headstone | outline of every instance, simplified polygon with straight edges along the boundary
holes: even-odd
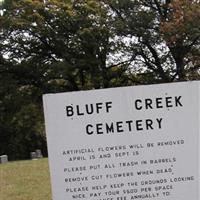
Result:
[[[43,158],[43,156],[40,149],[37,149],[36,152],[36,157],[39,158]]]
[[[31,152],[30,155],[32,160],[33,160],[37,159],[37,155],[36,152]]]
[[[3,164],[4,164],[8,162],[8,156],[6,155],[1,155],[0,158],[0,163]]]
[[[44,95],[44,106],[50,168],[53,196],[53,200],[74,200],[78,199],[97,200],[187,200],[200,200],[200,195],[199,187],[200,183],[200,143],[200,81],[190,82],[118,88],[97,90],[80,92],[76,92]]]

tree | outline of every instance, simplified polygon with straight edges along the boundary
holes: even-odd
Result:
[[[10,0],[5,2],[4,7],[4,13],[1,17],[1,51],[3,62],[1,66],[0,76],[6,78],[1,80],[3,86],[0,90],[1,93],[2,111],[1,121],[2,137],[1,153],[8,153],[11,158],[27,158],[29,152],[38,146],[41,147],[45,140],[43,139],[44,131],[41,125],[43,120],[41,111],[42,106],[41,97],[43,93],[58,92],[107,87],[120,84],[127,79],[120,80],[125,71],[124,67],[119,69],[117,65],[107,67],[107,57],[110,51],[115,51],[112,43],[109,39],[112,35],[108,18],[107,8],[102,4],[97,1],[68,1],[56,0],[58,1],[22,0],[18,1]]]
[[[16,159],[29,158],[30,154],[28,154],[38,148],[42,149],[44,154],[46,155],[46,140],[45,136],[43,123],[42,108],[40,104],[41,92],[39,89],[29,84],[23,85],[17,78],[14,72],[16,67],[12,66],[12,71],[7,70],[11,68],[12,63],[3,62],[1,67],[0,76],[0,135],[0,154],[9,154],[9,160]]]
[[[0,153],[9,153],[15,158],[28,158],[27,152],[37,147],[45,146],[41,97],[43,93],[49,93],[79,90],[104,88],[129,85],[155,83],[199,79],[200,55],[200,2],[195,0],[110,0],[4,0],[4,11],[0,18],[0,110],[2,114],[0,118],[0,129],[1,133]]]
[[[123,50],[126,48],[126,55],[133,59],[132,65],[135,73],[140,76],[139,80],[142,82],[147,80],[147,83],[152,82],[168,82],[186,80],[197,78],[199,73],[199,57],[200,53],[199,49],[200,37],[200,5],[199,1],[179,0],[164,1],[152,0],[126,0],[122,1],[112,0],[104,0],[105,3],[108,4],[113,14],[114,26],[116,33],[121,39],[125,38]],[[126,44],[128,37],[129,39],[129,45]]]
[[[92,88],[106,87],[107,75],[106,63],[107,53],[110,49],[109,36],[110,38],[109,24],[107,24],[107,13],[105,8],[95,1],[31,1],[26,0],[22,1],[13,1],[6,10],[3,17],[3,25],[8,30],[4,32],[4,38],[6,38],[7,48],[6,47],[10,59],[18,60],[31,64],[31,72],[35,67],[37,72],[39,67],[41,71],[41,78],[51,82],[56,80],[58,84],[65,84],[65,90],[77,90],[87,88],[87,87]],[[87,86],[88,81],[91,83]],[[101,77],[96,75],[101,74]],[[44,70],[41,69],[44,66]]]

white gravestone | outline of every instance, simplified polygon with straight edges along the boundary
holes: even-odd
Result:
[[[38,149],[34,152],[36,153],[36,157],[39,158],[43,158],[43,157],[42,153],[40,149]]]
[[[1,155],[0,158],[0,164],[4,164],[8,162],[8,156],[6,155]]]
[[[31,152],[30,155],[31,159],[33,160],[37,159],[37,156],[36,152]]]
[[[117,88],[79,92],[75,92],[44,95],[44,106],[49,158],[53,196],[53,200],[74,200],[78,199],[93,200],[138,200],[142,199],[169,200],[199,200],[199,120],[200,86],[199,82],[184,82],[179,83]]]

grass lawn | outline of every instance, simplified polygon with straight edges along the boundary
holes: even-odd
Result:
[[[6,164],[0,164],[0,200],[51,200],[50,178],[49,175],[48,159],[41,159],[37,160],[25,161],[10,162]]]

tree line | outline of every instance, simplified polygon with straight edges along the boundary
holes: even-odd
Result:
[[[124,86],[192,80],[199,80],[200,54],[200,2],[196,0],[97,0],[5,0],[1,6],[0,27],[0,126],[0,154],[8,154],[10,159],[24,159],[29,158],[29,153],[35,149],[40,148],[47,155],[41,94],[95,89]]]

